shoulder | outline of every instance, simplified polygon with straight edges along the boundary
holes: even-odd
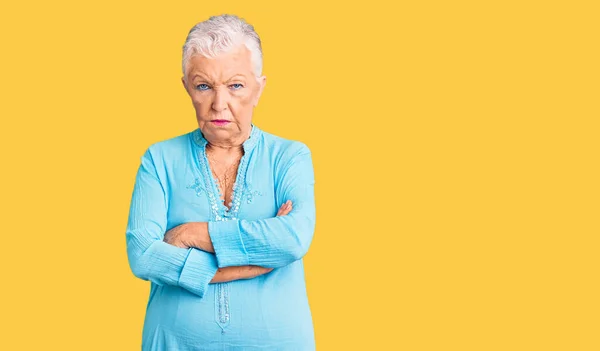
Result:
[[[164,163],[180,157],[185,154],[186,150],[189,150],[191,138],[193,131],[178,135],[151,143],[146,149],[143,157],[151,159],[155,163]]]
[[[262,133],[264,140],[265,147],[275,155],[285,158],[303,154],[310,154],[311,150],[307,144],[301,141],[297,140],[289,139],[263,131]]]
[[[299,157],[311,157],[311,150],[305,142],[286,138],[263,131],[262,136],[265,149],[268,151],[276,168],[286,168]]]

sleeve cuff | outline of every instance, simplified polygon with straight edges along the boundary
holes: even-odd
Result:
[[[215,275],[218,269],[216,261],[216,257],[212,254],[193,248],[191,248],[186,260],[181,273],[178,284],[181,287],[201,297],[203,297],[208,289],[208,285]]]
[[[243,243],[239,226],[239,220],[230,220],[228,221],[208,222],[208,229],[215,253],[219,269],[220,268],[231,266],[241,266],[249,264],[248,256]]]

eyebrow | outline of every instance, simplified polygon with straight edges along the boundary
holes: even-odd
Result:
[[[197,74],[195,74],[190,78],[193,79],[194,79],[198,77],[203,79],[207,79],[205,75],[196,73]]]

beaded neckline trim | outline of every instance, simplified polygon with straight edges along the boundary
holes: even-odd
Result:
[[[187,187],[193,188],[200,197],[203,187],[209,200],[211,211],[211,217],[216,221],[223,221],[237,219],[239,208],[244,198],[249,205],[255,196],[263,195],[258,191],[252,189],[252,185],[248,183],[246,177],[250,152],[258,142],[260,130],[256,126],[252,125],[250,136],[243,144],[244,152],[239,164],[235,182],[233,185],[233,193],[231,199],[220,199],[224,196],[217,185],[218,181],[212,174],[206,152],[206,146],[208,142],[202,134],[199,128],[194,131],[192,135],[196,145],[201,149],[196,151],[204,183],[201,187],[202,180],[197,178],[194,184]],[[229,204],[229,207],[224,204]]]

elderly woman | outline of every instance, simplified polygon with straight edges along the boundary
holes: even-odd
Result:
[[[188,133],[154,143],[143,154],[135,181],[126,232],[126,241],[129,264],[134,276],[151,282],[142,338],[142,350],[314,350],[315,346],[312,319],[306,292],[302,259],[312,241],[315,224],[314,177],[311,153],[305,144],[275,136],[259,129],[252,121],[253,111],[265,86],[266,79],[262,74],[262,55],[260,39],[252,26],[236,16],[225,15],[213,17],[192,27],[183,48],[183,84],[194,106],[198,128]]]

